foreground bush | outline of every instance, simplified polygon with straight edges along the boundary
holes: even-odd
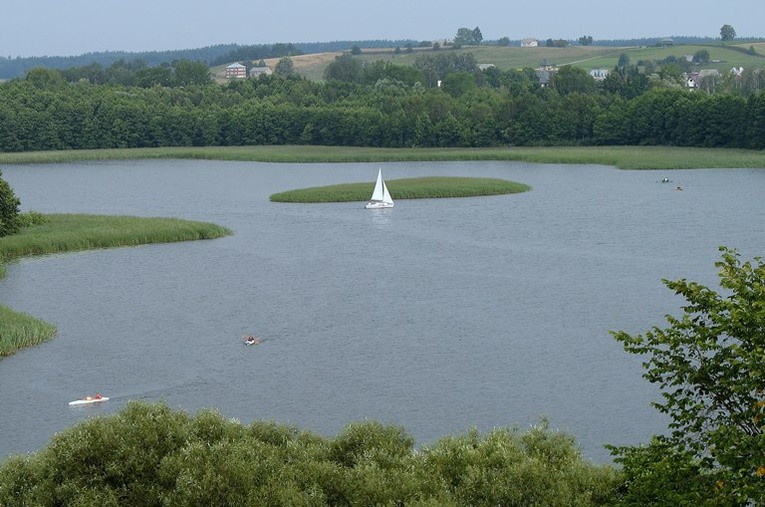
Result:
[[[159,404],[132,402],[118,414],[84,421],[55,436],[47,448],[34,455],[11,457],[0,466],[0,505],[273,505],[298,506],[345,505],[509,505],[582,506],[611,504],[621,476],[609,466],[596,466],[584,461],[572,437],[550,430],[545,424],[524,434],[515,429],[497,429],[483,437],[475,431],[442,440],[421,450],[414,450],[414,439],[398,427],[369,422],[351,424],[334,438],[326,438],[278,424],[259,422],[246,426],[206,410],[192,417]]]

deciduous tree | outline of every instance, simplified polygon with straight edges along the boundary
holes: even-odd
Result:
[[[20,201],[15,195],[9,184],[2,178],[2,172],[0,172],[0,237],[8,235],[17,232],[20,226],[19,215],[19,209]]]
[[[721,38],[723,42],[733,40],[736,36],[735,29],[730,25],[726,24],[721,27],[720,32]]]
[[[765,265],[761,258],[742,262],[737,251],[721,247],[722,257],[717,263],[722,293],[695,282],[685,280],[663,281],[665,285],[686,300],[681,317],[667,316],[668,328],[654,327],[642,335],[631,335],[623,331],[612,333],[628,352],[646,357],[644,377],[661,388],[663,401],[655,404],[656,408],[670,418],[671,435],[660,439],[665,451],[664,456],[674,455],[696,470],[695,474],[706,479],[699,482],[716,485],[706,489],[704,501],[726,505],[761,505],[765,500]],[[642,452],[632,447],[616,450],[624,456],[633,458]],[[651,468],[660,461],[652,458],[640,466]],[[686,487],[678,483],[677,489]]]

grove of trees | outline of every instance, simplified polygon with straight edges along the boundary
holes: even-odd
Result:
[[[544,88],[533,69],[499,71],[496,67],[480,71],[472,54],[446,51],[420,55],[412,67],[381,61],[366,64],[347,53],[327,67],[325,82],[312,82],[294,75],[287,56],[280,61],[278,75],[220,85],[211,83],[207,69],[197,62],[179,61],[167,66],[147,67],[139,62],[118,62],[105,70],[96,65],[65,71],[34,69],[24,78],[0,84],[0,151],[23,151],[96,148],[271,144],[303,144],[393,147],[467,147],[545,145],[663,145],[765,149],[765,83],[756,72],[745,73],[740,80],[718,84],[714,94],[685,91],[676,82],[677,76],[668,70],[652,78],[627,64],[612,71],[605,81],[598,83],[580,69],[563,66]]]
[[[612,467],[593,465],[582,458],[572,436],[550,430],[545,423],[524,433],[516,429],[496,429],[483,436],[474,430],[443,439],[423,449],[415,450],[414,439],[399,427],[370,422],[351,424],[332,439],[274,423],[254,422],[248,427],[207,410],[193,416],[171,410],[166,406],[132,402],[117,415],[89,419],[56,435],[46,449],[34,455],[13,457],[0,464],[0,505],[30,505],[41,506],[78,505],[118,506],[211,505],[338,506],[394,505],[450,506],[541,505],[556,507],[609,505],[615,496],[620,476]]]

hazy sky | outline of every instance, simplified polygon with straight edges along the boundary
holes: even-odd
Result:
[[[674,0],[587,0],[581,1],[559,0],[372,0],[5,0],[0,13],[0,56],[58,56],[110,50],[140,51],[194,48],[223,43],[258,44],[344,40],[393,39],[428,40],[453,37],[459,27],[479,27],[485,39],[536,37],[543,40],[550,38],[575,39],[583,35],[592,35],[596,40],[684,35],[719,37],[720,26],[731,24],[739,36],[765,36],[765,0],[741,0],[734,2],[719,0],[678,1]]]

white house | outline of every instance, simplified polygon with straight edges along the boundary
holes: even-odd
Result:
[[[246,68],[243,64],[235,63],[226,67],[225,72],[225,78],[246,78],[247,76]]]
[[[538,47],[538,43],[537,39],[533,38],[523,38],[521,42],[521,47]]]
[[[589,71],[589,75],[595,79],[596,80],[601,81],[605,79],[608,75],[610,70],[606,69],[593,69]]]
[[[257,78],[261,76],[267,76],[272,74],[272,70],[268,67],[252,67],[249,72],[249,78]]]

